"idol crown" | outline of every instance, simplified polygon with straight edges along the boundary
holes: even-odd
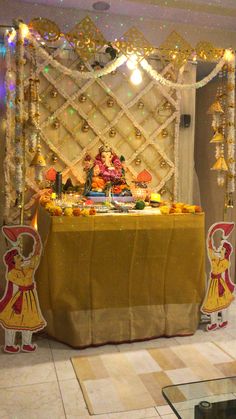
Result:
[[[112,148],[110,147],[108,143],[106,143],[99,148],[99,153],[101,154],[103,152],[112,152]]]

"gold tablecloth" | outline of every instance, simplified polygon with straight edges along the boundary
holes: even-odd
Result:
[[[126,214],[124,215],[100,215],[85,217],[51,217],[49,232],[42,259],[37,274],[37,288],[42,311],[48,324],[47,331],[52,336],[75,347],[103,344],[107,342],[123,342],[162,336],[193,334],[198,326],[199,318],[199,308],[204,295],[205,285],[205,276],[204,255],[205,249],[204,226],[204,214],[152,215]],[[48,215],[44,212],[39,231],[43,231]]]

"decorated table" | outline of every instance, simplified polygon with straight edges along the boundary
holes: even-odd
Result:
[[[204,235],[204,214],[182,214],[160,215],[142,212],[127,214],[99,214],[87,217],[52,217],[41,208],[38,223],[40,232],[45,243],[44,253],[37,274],[37,288],[42,312],[48,324],[47,331],[49,335],[74,347],[82,347],[112,342],[116,343],[147,339],[162,336],[169,336],[193,334],[198,326],[200,305],[203,299],[205,290],[204,257],[205,242]],[[48,223],[48,233],[45,232]]]

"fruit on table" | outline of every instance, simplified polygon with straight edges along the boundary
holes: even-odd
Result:
[[[80,216],[81,215],[81,211],[80,208],[74,208],[73,211],[73,215],[76,216]]]
[[[65,216],[73,216],[73,209],[71,208],[65,208],[64,213]]]
[[[137,201],[135,205],[135,209],[139,210],[143,210],[145,207],[145,202],[141,200],[139,201]]]

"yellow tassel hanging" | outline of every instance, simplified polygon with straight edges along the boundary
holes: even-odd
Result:
[[[213,102],[211,106],[209,108],[207,112],[207,114],[222,113],[224,113],[224,111],[219,101],[214,101],[216,102]]]
[[[211,143],[220,143],[224,142],[224,138],[223,134],[218,131],[216,131],[213,137],[210,142]]]
[[[211,170],[222,171],[228,171],[228,167],[224,158],[225,157],[219,157],[211,169]]]

